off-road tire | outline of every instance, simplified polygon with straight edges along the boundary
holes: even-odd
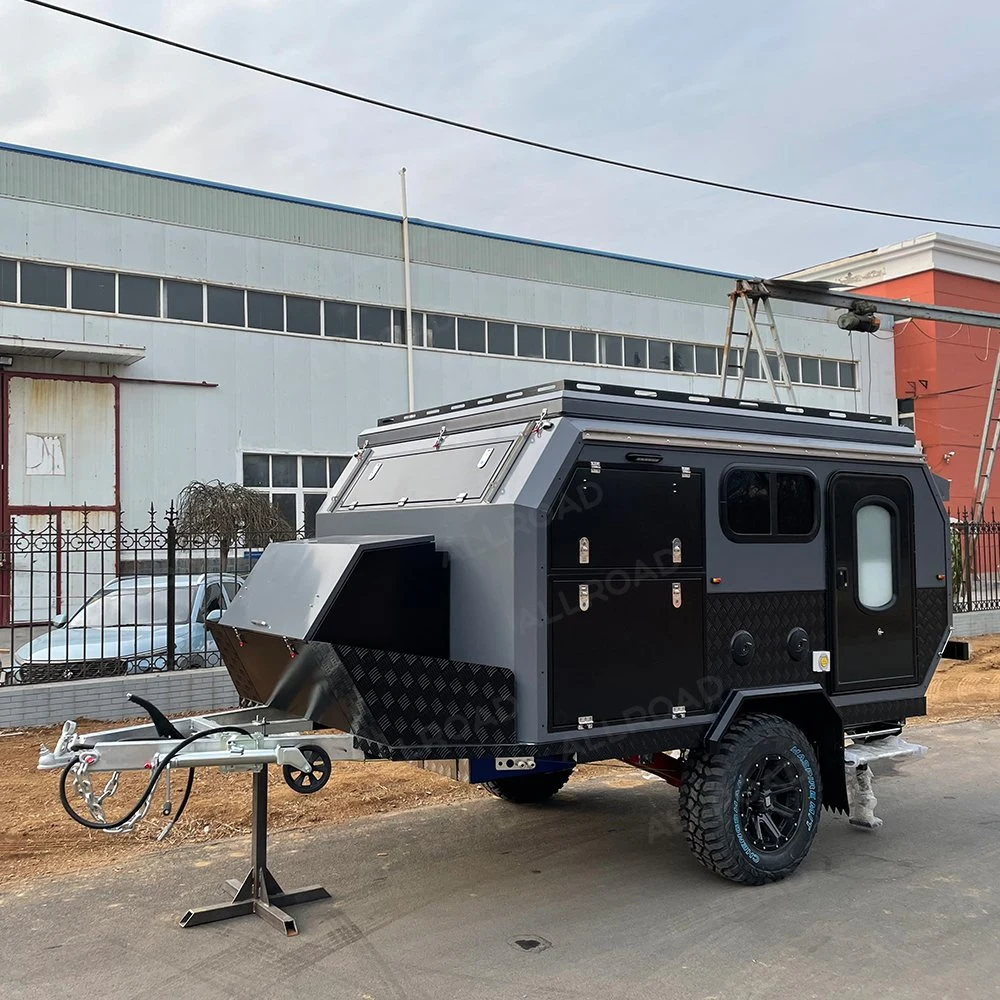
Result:
[[[518,804],[535,804],[547,801],[555,795],[567,782],[574,768],[564,770],[504,778],[482,783],[482,787],[494,795],[506,801]]]
[[[686,841],[699,862],[718,875],[741,884],[758,885],[776,882],[792,874],[805,857],[816,834],[822,806],[822,791],[819,765],[813,748],[803,733],[785,718],[767,714],[752,714],[738,720],[726,734],[715,752],[692,752],[688,760],[678,799]],[[741,820],[751,789],[747,778],[765,757],[784,759],[789,782],[798,780],[798,818],[786,844],[762,849],[753,842],[753,833]]]

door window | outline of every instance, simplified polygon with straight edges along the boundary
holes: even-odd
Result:
[[[867,503],[858,507],[856,513],[857,565],[857,596],[860,604],[871,611],[889,606],[895,595],[895,587],[892,544],[892,515],[887,508],[879,504]]]

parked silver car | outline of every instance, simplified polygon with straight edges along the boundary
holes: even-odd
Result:
[[[15,650],[9,680],[15,684],[140,673],[166,669],[169,589],[167,576],[117,578],[104,586],[68,620],[56,621],[53,629]],[[213,574],[174,576],[174,609],[175,661],[178,669],[217,664],[218,650],[205,622],[219,618],[244,581],[240,576]]]

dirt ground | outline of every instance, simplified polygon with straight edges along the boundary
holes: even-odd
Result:
[[[35,767],[40,742],[54,747],[60,727],[0,731],[0,889],[34,878],[120,864],[137,855],[169,849],[177,843],[216,841],[248,834],[249,775],[224,775],[211,768],[200,769],[189,806],[166,842],[155,841],[165,821],[159,814],[164,798],[158,790],[148,816],[131,834],[113,835],[84,829],[67,818],[58,800],[57,772],[38,772]],[[487,795],[479,788],[458,783],[408,764],[336,762],[328,786],[316,795],[297,795],[286,786],[277,767],[270,770],[269,818],[271,830],[305,829],[320,824],[338,824],[359,817],[431,804],[453,803]],[[973,659],[969,662],[942,661],[928,693],[928,721],[950,721],[1000,713],[1000,635],[972,640]],[[124,775],[117,795],[106,802],[109,820],[129,808],[147,782],[145,774]],[[578,767],[573,782],[600,776],[623,781],[643,780],[642,775],[623,764]],[[173,797],[175,806],[183,790],[184,771],[174,777]],[[81,732],[107,727],[108,723],[80,724]],[[233,853],[245,854],[244,844],[232,843]]]

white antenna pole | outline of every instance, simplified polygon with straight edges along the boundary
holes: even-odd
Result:
[[[408,410],[413,413],[415,406],[411,295],[410,257],[406,181],[406,170],[405,166],[400,169],[402,214],[402,233],[404,276],[405,314],[405,332],[407,375],[407,388]]]

